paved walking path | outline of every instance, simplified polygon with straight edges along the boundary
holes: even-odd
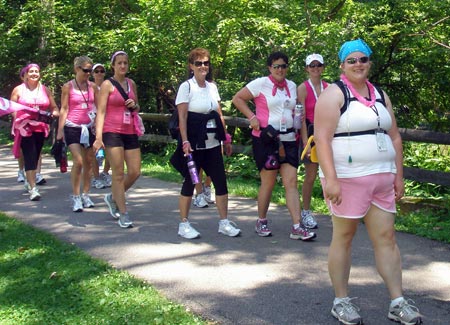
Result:
[[[70,205],[70,174],[60,174],[50,156],[43,160],[43,173],[48,183],[40,187],[41,201],[31,202],[22,185],[16,182],[17,162],[13,160],[10,148],[3,146],[0,150],[0,187],[1,191],[0,210],[25,222],[55,235],[65,241],[73,243],[90,254],[151,283],[168,298],[185,305],[194,311],[223,324],[299,324],[303,325],[322,324],[338,324],[330,314],[331,303],[334,298],[327,271],[327,252],[331,234],[331,225],[329,216],[319,216],[318,238],[312,242],[302,242],[289,239],[290,218],[285,207],[271,206],[269,215],[274,236],[266,238],[257,237],[253,229],[256,216],[255,200],[236,197],[230,197],[230,219],[236,222],[243,232],[239,238],[229,238],[217,233],[218,219],[215,207],[203,209],[193,208],[190,220],[203,235],[200,239],[190,241],[177,237],[178,217],[178,196],[180,184],[168,183],[148,177],[141,177],[128,195],[129,211],[135,225],[133,229],[121,229],[109,215],[102,198],[108,190],[92,190],[92,198],[97,207],[73,214]],[[415,300],[424,315],[424,324],[450,324],[450,246],[408,234],[398,233],[397,237],[402,255],[405,295]],[[350,282],[351,296],[355,296],[366,324],[394,324],[387,319],[389,296],[375,269],[373,251],[362,224],[354,240],[353,265]]]

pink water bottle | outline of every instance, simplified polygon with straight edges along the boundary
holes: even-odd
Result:
[[[191,180],[194,185],[199,183],[199,178],[195,162],[193,159],[192,154],[188,154],[190,155],[187,155],[187,165],[189,172]]]

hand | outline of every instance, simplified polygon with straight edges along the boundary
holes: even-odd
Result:
[[[188,141],[183,141],[182,147],[183,153],[184,151],[184,156],[186,156],[190,154],[190,153],[194,151],[191,147],[190,142]]]
[[[250,123],[249,128],[252,128],[254,130],[258,130],[256,131],[260,130],[260,126],[258,118],[256,116],[250,120]]]
[[[225,143],[224,146],[225,150],[225,154],[228,156],[231,156],[232,152],[232,144],[230,143]]]
[[[96,139],[93,144],[93,147],[94,153],[97,153],[100,148],[104,148],[104,144],[103,144],[102,140],[98,139]]]
[[[404,188],[404,183],[403,178],[399,177],[396,176],[394,182],[395,200],[398,201],[404,196],[405,189]]]
[[[342,201],[342,197],[341,188],[339,182],[336,180],[326,180],[326,183],[324,191],[325,195],[325,198],[331,202],[332,204],[339,205]]]

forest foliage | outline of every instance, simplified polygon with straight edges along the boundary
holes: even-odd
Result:
[[[215,78],[228,115],[238,114],[228,103],[235,92],[252,79],[267,74],[265,61],[270,51],[283,50],[290,58],[289,78],[299,84],[305,79],[304,58],[312,52],[321,53],[326,60],[325,79],[331,81],[336,80],[340,74],[337,52],[344,41],[362,37],[374,50],[371,80],[383,87],[392,99],[400,126],[450,132],[449,114],[450,98],[450,0],[305,0],[301,1],[229,0],[51,0],[0,0],[0,51],[2,58],[0,62],[0,96],[9,97],[13,87],[19,83],[19,71],[26,63],[35,62],[41,65],[44,82],[52,88],[58,102],[61,84],[73,77],[73,59],[80,55],[88,55],[96,62],[107,64],[112,53],[117,50],[127,50],[131,61],[130,75],[137,83],[142,106],[149,112],[168,112],[163,100],[169,98],[186,76],[186,60],[188,52],[195,47],[206,47],[211,53]]]

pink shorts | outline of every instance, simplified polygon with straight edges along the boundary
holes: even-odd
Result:
[[[372,204],[381,209],[388,212],[396,213],[394,184],[395,174],[389,173],[382,173],[373,175],[351,178],[340,178],[339,182],[341,186],[342,200],[341,205],[332,204],[328,199],[326,202],[330,211],[334,216],[355,219],[364,217]],[[326,183],[326,179],[321,177],[322,189]]]

